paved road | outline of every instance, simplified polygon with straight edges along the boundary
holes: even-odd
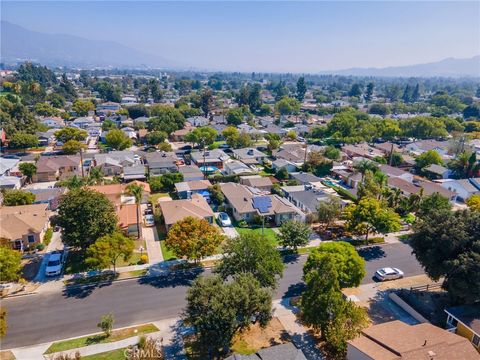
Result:
[[[185,295],[186,289],[194,278],[200,274],[201,270],[194,270],[187,273],[171,274],[166,278],[131,280],[98,287],[91,287],[63,293],[47,293],[3,300],[1,304],[7,308],[8,333],[1,343],[2,349],[24,346],[76,336],[97,331],[96,325],[100,317],[106,313],[113,312],[115,316],[115,327],[120,327],[178,316],[185,304]],[[372,276],[377,268],[388,265],[401,268],[407,277],[424,273],[411,253],[409,246],[400,243],[371,248],[360,252],[367,259],[365,283],[372,282]],[[307,256],[287,259],[285,271],[275,295],[276,299],[297,294],[302,286],[301,282],[302,268]],[[208,269],[203,274],[211,274]]]

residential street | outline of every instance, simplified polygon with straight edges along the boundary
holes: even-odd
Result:
[[[171,273],[168,277],[124,281],[98,287],[93,286],[83,289],[72,290],[64,293],[47,293],[3,300],[1,304],[7,308],[8,334],[2,341],[2,349],[29,345],[76,336],[97,331],[96,324],[102,315],[113,311],[115,318],[115,327],[119,327],[165,319],[178,316],[185,304],[185,289],[202,270],[193,270],[188,272]],[[414,257],[408,245],[399,243],[373,247],[359,251],[367,260],[367,274],[363,283],[370,283],[375,270],[384,266],[398,267],[404,271],[406,277],[422,274],[422,269]],[[289,297],[298,293],[301,287],[302,268],[307,256],[287,259],[286,268],[274,298]],[[210,274],[211,270],[205,270],[204,274]]]

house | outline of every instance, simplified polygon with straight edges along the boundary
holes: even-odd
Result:
[[[211,182],[208,180],[195,180],[197,181],[192,181],[176,183],[175,186],[178,195],[180,199],[190,199],[193,194],[199,194],[203,196],[209,203],[210,201],[210,194],[208,190],[209,187],[212,186]]]
[[[374,143],[373,147],[383,152],[384,156],[389,156],[393,152],[392,151],[396,153],[401,153],[405,150],[399,146],[398,145],[391,142],[385,142],[381,143]]]
[[[171,133],[170,137],[172,141],[176,142],[180,142],[185,140],[185,136],[189,134],[193,129],[193,127],[189,124],[191,123],[186,123],[186,126],[182,129],[177,130]]]
[[[359,144],[347,144],[342,147],[342,152],[346,154],[349,158],[360,157],[372,160],[378,157],[384,157],[384,152],[371,146],[366,143],[361,143]]]
[[[295,172],[290,174],[291,178],[298,181],[301,185],[316,183],[322,182],[320,178],[310,173],[304,172]]]
[[[273,123],[267,123],[264,127],[263,129],[264,133],[269,133],[276,134],[282,137],[288,133],[288,130],[277,125]]]
[[[48,204],[34,204],[30,205],[26,205],[6,207],[0,207],[0,237],[8,239],[11,243],[13,249],[20,250],[35,248],[38,244],[42,243],[44,235],[49,226],[49,219],[50,213],[48,209]]]
[[[253,175],[251,176],[241,176],[240,179],[240,184],[256,188],[260,190],[270,192],[273,185],[272,181],[271,181],[270,177],[265,177],[258,175]]]
[[[459,180],[452,179],[448,179],[441,182],[441,186],[457,194],[457,200],[461,201],[465,201],[473,195],[477,195],[480,194],[480,177],[478,180],[472,179],[457,179]]]
[[[137,214],[138,209],[136,204],[122,204],[116,207],[116,211],[118,219],[118,224],[119,228],[129,236],[133,236],[138,237],[138,229],[140,232],[140,237],[142,233],[142,216],[140,212]],[[139,228],[137,228],[137,218],[140,224]]]
[[[421,141],[416,141],[406,145],[406,149],[416,155],[419,155],[425,152],[430,150],[434,150],[438,152],[442,156],[447,155],[448,151],[449,145],[448,141],[428,140],[419,140]]]
[[[41,189],[28,189],[27,191],[35,195],[35,199],[34,204],[48,204],[48,210],[55,211],[58,207],[59,201],[61,196],[66,193],[66,188],[60,187],[53,187],[55,188]]]
[[[160,175],[164,174],[178,171],[178,158],[174,152],[165,152],[153,152],[145,154],[145,158],[148,168],[150,175]]]
[[[276,172],[278,172],[280,169],[285,168],[287,171],[289,173],[297,171],[297,167],[294,163],[284,159],[280,158],[272,162],[272,169]]]
[[[55,129],[50,129],[44,132],[36,132],[36,136],[38,137],[38,145],[41,146],[47,146],[54,143],[55,141],[55,135],[54,135],[57,130]]]
[[[126,182],[134,180],[138,180],[142,181],[146,179],[146,171],[147,171],[146,167],[142,164],[138,163],[138,164],[132,166],[128,166],[123,168],[123,174],[122,179]]]
[[[60,155],[56,156],[40,156],[40,157],[36,164],[37,168],[36,174],[32,177],[35,182],[55,181],[67,178],[76,175],[81,175],[81,160],[79,156],[69,155]]]
[[[79,117],[72,121],[71,124],[73,126],[81,129],[85,129],[87,128],[95,123],[95,120],[92,118],[94,117]]]
[[[329,201],[332,197],[336,197],[342,205],[342,208],[351,202],[340,199],[334,190],[324,186],[320,187],[313,187],[309,185],[298,185],[296,186],[285,186],[281,188],[285,194],[285,197],[293,204],[307,214],[310,213],[315,213],[319,203]]]
[[[207,117],[199,116],[194,116],[186,119],[187,122],[191,125],[195,127],[207,126],[209,123],[209,119],[205,118]]]
[[[237,160],[232,160],[224,163],[224,171],[226,175],[242,175],[255,174],[255,171],[244,163]]]
[[[179,166],[178,170],[183,176],[184,181],[186,182],[190,181],[201,180],[205,178],[205,176],[204,175],[196,165],[187,165],[183,166]]]
[[[93,160],[93,167],[101,169],[103,173],[107,176],[119,176],[124,172],[124,168],[135,165],[137,162],[134,155],[133,151],[112,151],[108,153],[95,154]]]
[[[212,149],[214,150],[199,151],[191,153],[191,157],[194,163],[198,166],[207,166],[215,167],[219,169],[222,169],[226,160],[231,159],[223,150],[219,149]]]
[[[245,164],[249,165],[254,164],[262,164],[267,157],[267,155],[260,151],[254,148],[243,148],[241,149],[234,149],[233,152],[233,157],[241,161]]]
[[[446,179],[450,176],[451,172],[449,169],[440,165],[434,164],[432,164],[427,167],[423,168],[422,171],[426,173],[428,178],[435,179]]]
[[[266,195],[271,201],[271,206],[268,210],[268,212],[262,213],[253,207],[254,198],[260,196],[255,193],[253,189],[241,184],[233,183],[221,183],[221,190],[225,197],[225,201],[227,208],[231,210],[234,218],[238,221],[245,220],[243,221],[252,222],[259,216],[265,216],[267,221],[272,223],[277,226],[280,226],[284,221],[296,219],[303,222],[304,218],[300,210],[287,200],[276,195]]]
[[[413,182],[413,174],[410,173],[398,168],[383,164],[378,167],[380,171],[389,177],[398,177],[410,182]]]
[[[39,122],[42,124],[49,127],[50,128],[56,129],[60,129],[64,127],[65,125],[64,119],[63,119],[60,117],[44,117],[39,120]]]
[[[21,178],[14,176],[0,176],[0,189],[20,189],[22,186],[22,178]]]
[[[121,129],[129,139],[136,139],[137,137],[137,133],[135,129],[131,127],[127,126],[122,128]]]
[[[173,224],[187,217],[193,217],[199,219],[206,219],[209,223],[213,223],[214,219],[214,213],[207,202],[204,197],[198,194],[193,194],[190,199],[175,200],[167,201],[162,201],[158,202],[165,224],[167,232]]]
[[[18,169],[18,166],[20,162],[20,159],[13,159],[1,157],[0,160],[0,177],[3,176],[10,176],[17,175],[16,173],[16,169]]]
[[[105,195],[109,200],[116,208],[120,205],[127,204],[131,204],[135,203],[135,198],[131,195],[127,193],[127,187],[132,184],[139,185],[143,187],[143,194],[142,203],[147,203],[149,200],[149,195],[151,191],[149,184],[144,182],[138,181],[134,181],[127,184],[119,184],[97,185],[87,186],[88,189],[96,191]]]
[[[438,193],[443,196],[447,198],[452,202],[454,202],[456,198],[456,193],[450,190],[445,188],[438,184],[429,181],[415,180],[413,182],[409,182],[401,178],[397,177],[393,177],[387,179],[387,185],[391,188],[400,190],[402,194],[407,197],[413,194],[416,194],[424,196],[428,196],[434,193]]]
[[[308,153],[308,148],[306,148],[302,145],[298,144],[283,144],[279,149],[272,152],[272,155],[276,160],[281,159],[286,160],[294,164],[299,167],[303,164]]]
[[[97,105],[96,109],[97,113],[101,112],[102,113],[106,113],[117,112],[121,109],[121,105],[119,103],[113,102],[107,102]]]
[[[450,360],[454,359],[471,360],[478,360],[480,356],[476,350],[469,344],[468,340],[446,330],[440,328],[428,323],[424,323],[415,325],[409,325],[398,320],[371,326],[361,331],[360,336],[347,342],[347,360],[399,360],[403,359],[414,360]]]
[[[447,329],[466,339],[480,352],[480,302],[475,304],[456,306],[444,310],[447,315]]]
[[[256,353],[247,355],[234,354],[229,356],[224,360],[290,360],[305,360],[307,359],[302,351],[296,347],[293,343],[288,342],[283,344],[276,345],[258,350]]]
[[[138,136],[138,140],[143,144],[147,143],[146,142],[146,137],[149,132],[148,129],[139,129],[137,132]]]

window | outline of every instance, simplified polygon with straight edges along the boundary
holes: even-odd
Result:
[[[474,344],[477,348],[480,344],[480,337],[475,334],[474,333],[472,340],[473,346]]]
[[[30,243],[34,243],[35,241],[35,236],[33,235],[28,235],[27,238],[28,238],[28,242]]]
[[[455,318],[450,315],[448,315],[447,319],[447,323],[452,326],[455,327],[457,326],[458,322]]]

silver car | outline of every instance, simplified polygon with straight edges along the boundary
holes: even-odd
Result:
[[[404,274],[401,270],[397,268],[386,267],[384,268],[378,269],[375,274],[375,277],[380,281],[385,281],[398,279],[403,278]]]

